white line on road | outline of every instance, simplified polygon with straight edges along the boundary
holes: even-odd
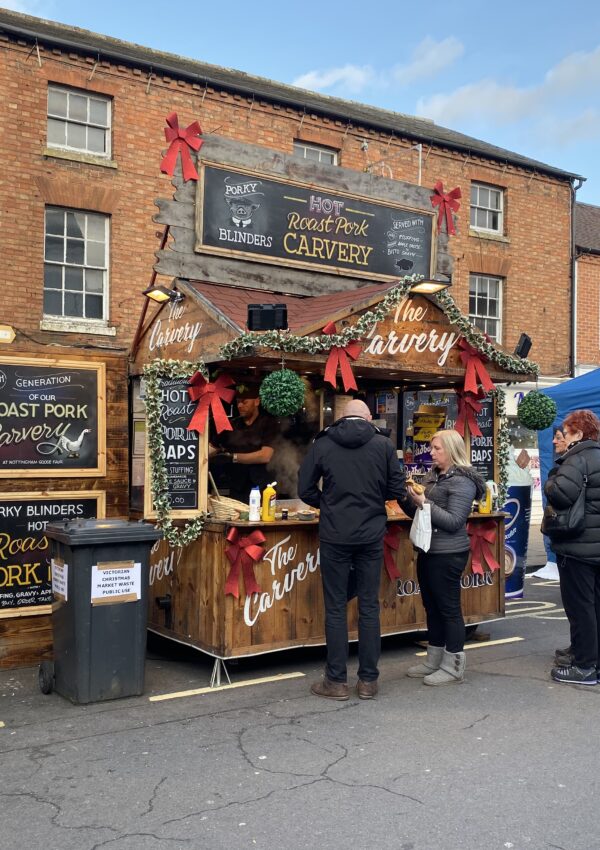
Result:
[[[212,687],[207,687],[165,694],[157,695],[149,697],[149,701],[154,702],[218,692],[231,689],[238,688],[290,679],[305,677],[305,674],[301,672],[294,672],[292,673],[282,674],[261,678],[242,681],[235,683]]]

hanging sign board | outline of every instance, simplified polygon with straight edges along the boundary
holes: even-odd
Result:
[[[79,361],[66,361],[0,357],[0,477],[93,477],[106,475],[105,424],[105,367],[103,363],[85,364]]]
[[[471,448],[471,462],[475,469],[480,473],[484,480],[496,480],[494,459],[496,455],[497,425],[495,413],[495,403],[493,398],[489,396],[482,400],[481,410],[476,417],[478,426],[481,432],[481,437],[470,436]]]
[[[376,279],[391,279],[408,274],[420,274],[430,278],[434,267],[434,214],[333,191],[327,188],[276,179],[262,175],[204,163],[198,189],[199,197],[196,206],[196,251],[241,257],[262,262],[316,269],[327,272]]]

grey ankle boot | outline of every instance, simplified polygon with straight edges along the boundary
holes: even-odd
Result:
[[[428,645],[427,650],[427,657],[423,662],[409,668],[407,672],[407,677],[418,678],[423,678],[428,675],[439,669],[443,656],[444,648],[435,646]]]
[[[450,653],[444,649],[443,656],[439,669],[424,678],[422,682],[426,685],[435,686],[458,683],[462,683],[464,679],[465,664],[466,660],[464,652]]]

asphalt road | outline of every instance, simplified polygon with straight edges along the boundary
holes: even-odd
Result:
[[[234,683],[298,671],[303,676],[154,702],[149,697],[207,686],[212,664],[204,656],[155,640],[150,644],[145,696],[75,707],[58,695],[42,696],[37,687],[37,670],[0,671],[0,850],[226,850],[251,849],[372,850],[548,850],[597,850],[600,846],[600,820],[597,812],[600,687],[554,685],[548,677],[553,648],[569,643],[557,585],[528,578],[526,600],[510,603],[508,618],[479,628],[491,640],[474,642],[468,652],[468,680],[464,685],[433,689],[404,676],[419,649],[409,637],[385,639],[381,667],[381,693],[376,701],[329,702],[309,695],[309,683],[321,674],[323,649],[299,650],[245,661],[229,667]],[[357,660],[353,652],[349,666],[354,675]]]

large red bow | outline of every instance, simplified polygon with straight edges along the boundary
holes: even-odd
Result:
[[[383,541],[384,547],[384,562],[390,581],[398,580],[401,576],[397,569],[395,561],[396,561],[395,553],[398,551],[400,542],[401,528],[400,524],[387,524]]]
[[[188,383],[188,393],[192,401],[199,401],[187,429],[203,433],[205,428],[209,409],[211,410],[218,434],[224,430],[233,430],[221,401],[230,402],[234,399],[235,389],[227,389],[236,382],[229,375],[221,374],[214,383],[209,383],[198,370],[192,377]]]
[[[356,360],[362,350],[360,345],[355,341],[351,341],[344,347],[332,346],[325,367],[324,379],[328,382],[335,388],[337,383],[336,379],[338,368],[342,377],[345,393],[352,389],[357,390],[358,388],[352,370],[349,358]],[[334,322],[328,322],[323,328],[323,333],[327,335],[331,335],[336,333],[336,326]]]
[[[457,212],[460,207],[458,200],[461,196],[461,191],[458,187],[445,194],[442,181],[437,181],[434,186],[434,193],[430,198],[432,206],[439,206],[438,215],[438,233],[441,232],[443,219],[446,218],[447,234],[456,235],[453,219],[452,212]]]
[[[464,393],[478,394],[480,384],[486,392],[494,391],[495,387],[485,367],[484,363],[488,361],[488,358],[468,343],[464,337],[460,337],[457,344],[460,350],[460,357],[465,367]]]
[[[194,121],[185,130],[179,127],[177,114],[173,111],[165,119],[169,126],[164,129],[166,141],[170,143],[167,153],[161,162],[160,171],[173,176],[175,170],[178,154],[181,154],[182,169],[184,181],[191,179],[198,180],[198,174],[191,158],[189,148],[198,151],[204,142],[198,138],[202,131],[198,122]]]
[[[471,558],[471,569],[474,574],[484,575],[484,566],[487,564],[492,572],[500,569],[500,565],[495,558],[491,547],[496,539],[497,527],[495,521],[475,521],[467,522],[467,532],[470,538]]]
[[[240,537],[237,527],[232,527],[229,531],[226,538],[230,545],[226,547],[225,554],[231,564],[230,570],[225,583],[225,595],[229,594],[239,599],[239,579],[240,571],[243,572],[246,594],[260,593],[261,591],[254,574],[253,565],[263,559],[265,548],[259,544],[266,542],[264,534],[259,530],[255,530],[249,535]]]
[[[480,390],[476,395],[472,393],[458,390],[457,394],[458,406],[458,416],[454,427],[460,434],[464,436],[465,430],[465,424],[468,425],[469,432],[471,436],[482,436],[482,433],[478,425],[476,415],[481,412],[482,406],[480,400],[484,398],[485,394]]]

